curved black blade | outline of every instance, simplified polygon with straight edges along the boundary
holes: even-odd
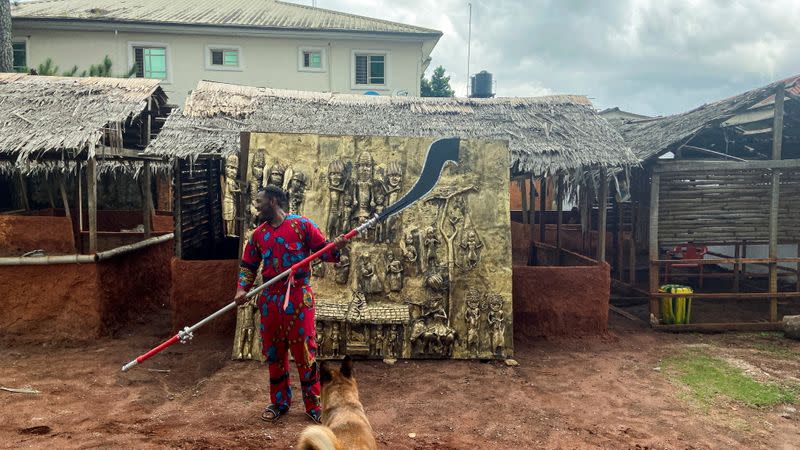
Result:
[[[401,211],[417,201],[430,192],[437,183],[444,167],[448,160],[458,164],[460,152],[460,138],[445,138],[434,141],[429,147],[419,179],[405,195],[396,202],[385,208],[378,218],[378,220],[382,220]]]

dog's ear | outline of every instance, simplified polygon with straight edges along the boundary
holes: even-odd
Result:
[[[319,367],[320,373],[320,384],[326,384],[333,380],[333,374],[327,362],[323,361]]]
[[[347,355],[343,360],[341,365],[340,372],[344,377],[348,378],[352,378],[353,374],[353,360]]]

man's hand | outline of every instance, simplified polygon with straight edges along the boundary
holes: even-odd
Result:
[[[234,300],[238,306],[240,306],[248,302],[249,300],[246,296],[247,292],[243,290],[239,289],[238,289],[235,296]]]
[[[348,243],[348,240],[343,237],[345,236],[339,236],[335,238],[333,242],[335,246],[336,250],[340,250],[345,247]]]

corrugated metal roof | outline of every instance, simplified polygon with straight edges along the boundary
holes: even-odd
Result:
[[[404,33],[434,35],[441,35],[441,31],[301,5],[286,3],[273,0],[64,0],[41,0],[22,3],[12,6],[12,17],[28,19],[67,19],[106,22],[126,22],[167,24],[252,27],[270,29],[361,32],[374,33]]]

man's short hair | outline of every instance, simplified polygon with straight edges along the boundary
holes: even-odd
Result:
[[[272,185],[268,185],[260,191],[266,197],[270,197],[276,199],[279,205],[283,207],[287,204],[287,195],[285,191],[279,187]]]

